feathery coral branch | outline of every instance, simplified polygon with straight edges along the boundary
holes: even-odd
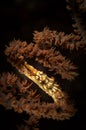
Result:
[[[66,57],[63,57],[61,53],[55,49],[51,48],[49,50],[47,49],[40,49],[38,44],[36,44],[30,43],[29,46],[26,42],[22,42],[18,40],[17,42],[16,40],[11,43],[10,42],[10,46],[6,48],[5,53],[8,57],[8,61],[9,59],[12,65],[12,63],[16,65],[16,66],[20,66],[21,63],[25,61],[23,60],[34,58],[34,60],[38,61],[38,62],[43,64],[43,66],[49,68],[47,69],[51,71],[55,71],[55,74],[60,74],[64,80],[65,79],[71,80],[78,75],[77,74],[75,71],[76,68],[70,60],[65,58]]]
[[[36,91],[33,91],[31,88],[32,84],[28,82],[24,81],[21,81],[21,79],[19,79],[16,75],[8,73],[2,73],[4,74],[0,75],[0,104],[1,104],[7,108],[7,109],[11,109],[13,108],[16,112],[20,113],[24,111],[30,115],[30,116],[33,115],[40,118],[42,117],[45,118],[50,118],[62,120],[67,119],[74,115],[75,111],[76,111],[73,106],[73,105],[70,104],[66,102],[66,99],[64,101],[64,99],[60,101],[59,100],[59,105],[58,105],[55,103],[51,103],[41,102],[40,100],[40,96],[37,96]],[[10,76],[10,79],[13,79],[11,80],[10,81],[9,83],[9,78]],[[26,91],[22,91],[23,88]],[[6,82],[2,81],[5,80]],[[66,96],[64,97],[66,98]],[[52,113],[53,111],[53,115]],[[11,83],[11,86],[10,84]]]

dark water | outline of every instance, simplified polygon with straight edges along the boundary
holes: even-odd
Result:
[[[13,70],[13,69],[9,63],[7,63],[6,58],[4,54],[4,50],[6,46],[9,42],[15,38],[15,39],[26,40],[29,44],[32,40],[33,36],[32,34],[34,30],[42,31],[44,27],[48,27],[52,30],[63,31],[67,33],[71,33],[73,30],[71,17],[69,13],[66,9],[66,4],[64,0],[58,0],[58,2],[55,0],[46,0],[48,1],[42,0],[32,0],[29,1],[25,0],[19,0],[21,1],[16,0],[10,1],[8,2],[4,0],[0,2],[0,73]],[[62,121],[57,121],[42,119],[40,121],[40,129],[43,130],[48,130],[46,129],[53,130],[73,130],[77,129],[84,130],[86,127],[86,100],[86,62],[85,64],[86,59],[86,55],[79,55],[81,56],[76,59],[76,64],[79,65],[79,70],[78,70],[80,74],[78,78],[70,84],[69,82],[69,84],[72,88],[67,87],[66,89],[67,89],[75,100],[78,111],[75,116],[68,120]],[[13,112],[14,111],[6,111],[1,105],[0,114],[0,126],[4,129],[6,125],[7,129],[8,130],[15,130],[16,128],[16,124],[21,122],[23,116]]]

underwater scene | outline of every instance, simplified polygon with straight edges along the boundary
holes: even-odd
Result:
[[[28,0],[20,0],[6,1],[4,0],[0,2],[0,122],[0,129],[15,130],[64,130],[68,129],[71,130],[77,129],[84,130],[86,127],[85,119],[86,109],[86,23],[86,0],[50,0]]]

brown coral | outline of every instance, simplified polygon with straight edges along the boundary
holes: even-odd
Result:
[[[60,101],[58,107],[55,103],[51,103],[41,102],[40,99],[40,94],[35,94],[37,93],[36,90],[31,89],[32,83],[27,82],[26,80],[22,81],[16,76],[12,74],[8,73],[3,73],[5,74],[0,75],[0,104],[1,104],[7,108],[7,109],[11,109],[13,108],[15,112],[22,113],[24,111],[30,115],[30,116],[33,115],[40,118],[42,117],[45,118],[49,118],[62,120],[67,119],[74,115],[75,111],[76,111],[72,105],[71,104],[67,104],[66,99],[64,100],[64,98],[61,102]],[[9,81],[9,74],[13,82]],[[4,83],[3,79],[5,79],[6,82]],[[64,97],[66,98],[66,96]],[[60,108],[60,112],[59,110]],[[53,115],[52,113],[53,111]]]
[[[22,70],[22,67],[26,60],[29,64],[32,59],[35,63],[35,61],[44,68],[48,68],[48,72],[52,72],[55,76],[59,74],[60,75],[62,79],[72,80],[78,75],[76,71],[74,71],[78,68],[72,63],[70,59],[68,59],[65,55],[64,57],[61,50],[60,52],[60,46],[62,50],[63,49],[68,49],[71,51],[75,49],[83,48],[84,47],[80,45],[81,41],[81,37],[72,33],[68,35],[62,32],[59,33],[55,31],[52,31],[47,28],[46,28],[41,32],[35,31],[34,34],[33,42],[29,44],[25,41],[15,40],[12,41],[6,49],[5,52],[6,55],[8,60],[11,64],[13,66],[18,70]],[[33,116],[34,114],[34,118],[38,120],[41,118],[50,118],[58,120],[61,120],[68,119],[74,115],[76,111],[73,104],[68,102],[68,98],[64,92],[64,98],[59,99],[58,102],[58,106],[56,103],[47,101],[47,102],[42,100],[41,92],[39,92],[39,88],[37,88],[33,89],[35,84],[31,82],[33,81],[27,80],[24,76],[25,80],[23,80],[14,74],[7,73],[3,73],[0,77],[0,104],[1,104],[8,109],[15,109],[13,110],[19,113],[21,113],[26,112],[30,117],[29,121],[27,122],[29,123],[34,121]]]
[[[47,29],[46,29],[42,31],[44,32],[41,32],[41,38],[40,35],[39,31],[38,34],[38,36],[36,31],[35,37],[36,41],[34,41],[38,43],[33,43],[27,44],[26,42],[22,42],[18,40],[19,41],[14,40],[14,41],[10,43],[10,46],[6,48],[5,53],[8,57],[8,61],[9,59],[12,65],[13,62],[13,64],[20,65],[25,59],[27,60],[33,58],[40,63],[45,67],[47,67],[49,71],[55,71],[55,74],[59,74],[64,79],[65,79],[71,80],[78,75],[77,74],[75,71],[76,68],[75,65],[73,65],[69,59],[65,58],[57,48],[57,46],[58,46],[62,45],[62,47],[66,46],[66,48],[70,48],[70,50],[74,49],[74,48],[77,44],[73,43],[70,44],[70,41],[71,43],[72,39],[79,40],[81,39],[77,38],[72,35],[66,36],[62,33],[61,34],[63,35],[59,35],[58,33],[58,39],[56,35],[54,36],[54,40],[56,40],[53,47],[53,44],[52,39],[52,35],[49,36],[51,36],[51,40],[47,41],[46,37],[45,37],[44,46],[45,47],[42,47],[43,45],[42,37],[43,37],[42,33],[44,34],[45,33],[46,35]],[[52,33],[53,32],[48,30],[51,35]],[[38,37],[40,37],[40,38],[42,40],[36,40],[39,39]],[[47,42],[48,42],[48,46],[46,45],[45,44]],[[36,39],[36,34],[37,36],[37,37]],[[75,46],[73,45],[75,44]],[[50,40],[50,37],[49,38]],[[40,47],[41,46],[41,49]]]

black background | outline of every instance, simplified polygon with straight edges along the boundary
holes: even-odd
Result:
[[[4,50],[6,46],[9,42],[15,38],[15,39],[26,40],[28,43],[32,41],[33,35],[34,34],[32,34],[34,30],[42,31],[44,27],[48,27],[52,30],[63,31],[67,33],[71,33],[73,30],[72,25],[72,21],[71,16],[69,12],[66,8],[66,4],[65,0],[9,0],[6,1],[4,0],[0,2],[0,72],[2,72],[6,71],[10,69],[8,65],[6,63],[6,58],[4,54]],[[86,80],[86,71],[85,56],[79,56],[76,62],[80,67],[79,68],[79,73],[80,73],[79,77],[75,83],[75,87],[74,85],[73,88],[70,88],[75,99],[78,109],[78,111],[75,116],[70,119],[71,120],[59,121],[47,120],[42,119],[40,122],[40,129],[43,130],[48,130],[46,129],[53,130],[73,130],[77,129],[84,130],[86,127],[85,115],[86,113]],[[7,130],[15,130],[15,126],[19,119],[21,120],[22,116],[21,115],[17,116],[13,111],[7,111],[2,107],[1,106],[0,113],[0,130],[2,126],[2,129],[4,130],[6,125]]]

